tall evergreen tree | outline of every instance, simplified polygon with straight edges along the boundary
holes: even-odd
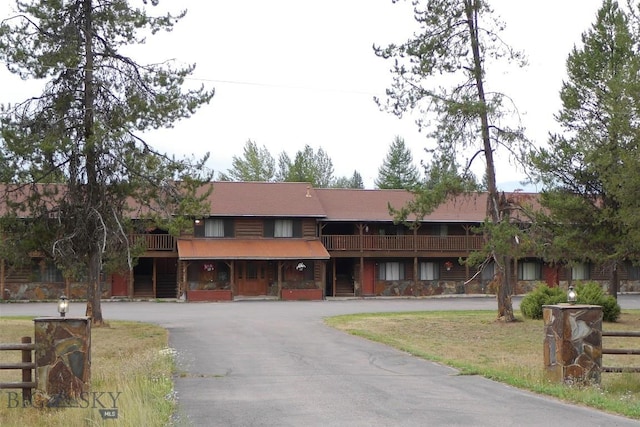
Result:
[[[172,28],[184,14],[155,17],[149,15],[143,3],[135,7],[125,0],[22,0],[16,2],[18,14],[3,21],[0,27],[0,58],[8,64],[8,69],[24,78],[47,79],[42,93],[17,104],[3,107],[2,132],[5,169],[13,172],[2,177],[8,185],[3,201],[8,211],[5,218],[18,218],[26,212],[33,220],[17,241],[2,240],[5,247],[30,242],[50,255],[68,278],[87,280],[87,313],[97,325],[102,323],[100,277],[105,268],[130,253],[128,237],[131,230],[131,202],[141,207],[134,215],[182,218],[202,210],[202,194],[196,196],[201,181],[210,180],[208,174],[201,174],[205,160],[177,160],[157,151],[139,135],[145,130],[171,126],[177,120],[188,117],[213,96],[213,92],[204,89],[182,90],[182,85],[195,67],[177,68],[168,63],[140,64],[125,54],[125,46],[144,43],[144,36]],[[173,231],[187,224],[178,222],[166,225]]]
[[[640,261],[638,237],[638,173],[640,166],[640,60],[637,54],[640,44],[640,38],[632,30],[628,15],[615,1],[605,0],[592,27],[582,35],[582,46],[573,49],[567,60],[568,79],[564,83],[560,93],[562,108],[555,118],[564,131],[551,136],[548,148],[542,148],[534,152],[532,159],[539,178],[545,185],[541,201],[549,214],[541,216],[537,222],[547,225],[552,244],[544,246],[549,259],[590,262],[610,272],[609,294],[616,296],[618,287],[618,266],[625,260]]]
[[[279,163],[278,180],[288,182],[310,182],[314,187],[323,188],[329,188],[333,180],[333,164],[331,160],[324,150],[320,148],[316,151],[307,144],[303,150],[297,152],[293,161],[291,161],[287,154],[283,152],[279,158]]]
[[[336,179],[331,185],[331,187],[336,188],[347,188],[360,189],[364,189],[364,184],[361,176],[358,171],[354,171],[354,172],[351,178],[345,177],[341,177]]]
[[[227,174],[220,174],[219,179],[226,181],[250,181],[269,182],[274,181],[276,169],[275,166],[275,160],[265,146],[260,149],[254,141],[248,140],[245,145],[243,151],[243,157],[233,156],[232,163],[232,168],[227,170]]]
[[[406,146],[403,138],[396,136],[390,146],[386,156],[378,170],[378,176],[375,181],[376,187],[382,189],[411,189],[419,185],[420,177],[417,167],[413,164],[413,157],[410,150]]]
[[[509,111],[504,104],[505,97],[500,93],[486,89],[488,77],[487,66],[494,59],[504,61],[521,61],[521,55],[508,47],[499,36],[504,25],[493,16],[493,11],[486,0],[413,0],[414,17],[421,29],[405,43],[373,48],[378,56],[393,60],[393,85],[387,90],[388,102],[378,101],[380,105],[398,116],[415,109],[427,115],[419,123],[437,143],[437,151],[455,160],[459,154],[474,153],[464,164],[469,164],[479,153],[484,159],[488,195],[487,214],[487,256],[494,261],[498,294],[498,317],[505,321],[514,321],[511,297],[513,288],[509,242],[500,245],[490,244],[492,239],[496,240],[512,234],[509,224],[508,207],[502,202],[496,186],[494,151],[501,146],[509,153],[518,153],[517,144],[526,141],[519,127],[509,127],[505,117]],[[441,197],[424,197],[418,210],[422,213],[431,211],[456,191],[457,187],[441,193]]]

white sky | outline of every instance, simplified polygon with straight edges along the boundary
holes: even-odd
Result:
[[[401,120],[389,113],[380,111],[372,99],[374,95],[381,95],[391,82],[390,63],[375,56],[371,46],[405,41],[413,29],[414,22],[409,2],[392,4],[391,0],[245,0],[241,1],[203,0],[161,1],[161,7],[187,9],[187,15],[171,33],[154,36],[140,52],[151,63],[173,58],[182,63],[197,63],[193,83],[216,88],[216,94],[210,104],[202,108],[190,119],[177,123],[174,128],[150,133],[146,139],[157,149],[181,156],[211,152],[209,167],[223,173],[230,167],[233,155],[240,156],[248,138],[267,147],[275,159],[285,150],[291,158],[308,143],[315,150],[322,148],[332,159],[336,176],[351,176],[355,169],[362,175],[366,188],[371,188],[395,135],[403,137],[416,162],[427,159],[423,149],[431,144],[410,117]],[[602,0],[494,0],[490,3],[508,26],[503,38],[511,45],[525,51],[530,65],[521,71],[514,67],[507,73],[488,75],[489,84],[512,96],[521,114],[529,138],[541,145],[555,125],[553,118],[560,106],[558,93],[565,74],[565,61],[572,47],[592,24]],[[23,100],[32,94],[29,88],[3,68],[0,72],[0,103]],[[497,179],[507,191],[523,175],[498,154]],[[11,0],[0,0],[0,19],[9,15]]]

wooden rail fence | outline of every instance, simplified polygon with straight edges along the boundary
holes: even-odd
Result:
[[[32,352],[35,348],[35,344],[32,342],[31,337],[21,337],[21,343],[0,344],[0,351],[5,350],[20,350],[22,354],[21,362],[13,363],[8,363],[0,362],[0,369],[22,370],[22,382],[7,382],[0,383],[0,389],[22,389],[22,396],[23,402],[27,401],[31,401],[32,389],[36,387],[36,384],[33,380],[32,371],[36,368],[35,364],[32,360]]]
[[[603,354],[618,355],[640,355],[640,349],[616,349],[604,348],[604,345],[602,351]],[[603,331],[602,334],[603,337],[636,337],[640,338],[640,332],[630,331]],[[602,372],[612,372],[616,373],[627,372],[640,372],[640,367],[612,367],[602,366]]]

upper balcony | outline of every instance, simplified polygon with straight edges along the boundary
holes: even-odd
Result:
[[[137,244],[142,241],[146,251],[177,251],[176,239],[172,236],[168,234],[135,234],[130,236],[131,245]]]
[[[463,236],[395,235],[325,235],[321,237],[323,244],[328,251],[401,251],[440,252],[462,253],[481,249],[483,245],[483,237],[478,235]]]

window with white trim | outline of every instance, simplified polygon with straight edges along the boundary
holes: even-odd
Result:
[[[590,267],[589,263],[581,263],[571,266],[571,272],[572,280],[588,280],[590,277]]]
[[[293,237],[293,220],[288,220],[276,219],[274,225],[274,237]]]
[[[384,262],[379,264],[379,268],[378,275],[379,280],[402,280],[405,278],[404,265],[399,262]]]
[[[420,280],[435,280],[439,279],[439,267],[437,263],[433,262],[421,262],[420,265],[419,276]]]
[[[542,270],[540,262],[536,261],[523,261],[518,263],[518,280],[523,280],[527,281],[536,280],[540,280],[542,277]]]
[[[207,218],[205,221],[205,237],[225,237],[225,233],[224,220],[220,219]]]

